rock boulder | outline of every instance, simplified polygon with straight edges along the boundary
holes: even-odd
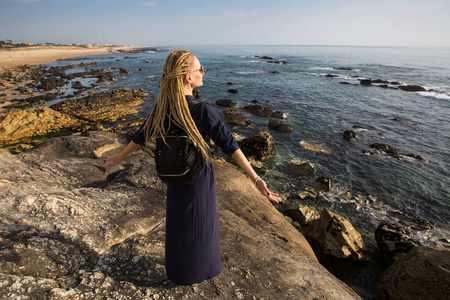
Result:
[[[366,248],[363,242],[362,236],[360,234],[347,219],[326,209],[323,209],[320,218],[311,222],[308,232],[309,235],[318,241],[322,248],[324,253],[340,258],[351,258],[355,260],[367,260],[369,259]]]
[[[446,248],[416,247],[400,258],[384,272],[382,279],[377,288],[377,292],[380,299],[388,300],[389,299],[430,299],[443,300],[448,299],[450,288],[450,249]]]
[[[164,266],[165,220],[165,186],[156,175],[153,162],[141,149],[127,157],[120,166],[104,169],[102,158],[96,158],[122,140],[121,136],[107,132],[93,132],[88,135],[54,138],[20,155],[0,155],[0,196],[2,207],[0,218],[0,298],[25,299],[255,299],[318,299],[361,299],[356,293],[332,275],[320,265],[306,240],[256,189],[251,181],[239,171],[223,163],[213,162],[217,186],[217,202],[223,266],[222,274],[211,280],[191,286],[176,286],[167,279]]]
[[[258,160],[262,160],[276,155],[275,142],[272,136],[266,131],[259,131],[259,132],[238,142],[241,149],[246,156],[250,157],[255,156]]]

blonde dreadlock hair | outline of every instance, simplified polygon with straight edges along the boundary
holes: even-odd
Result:
[[[185,98],[184,87],[184,82],[186,74],[190,73],[190,68],[192,64],[193,53],[183,50],[175,50],[167,56],[163,69],[163,73],[160,78],[161,83],[159,95],[157,100],[146,123],[145,130],[146,142],[154,141],[156,136],[162,136],[164,141],[164,135],[169,131],[168,124],[174,124],[182,129],[198,146],[205,161],[209,161],[209,146],[202,137],[194,121],[191,116],[187,102]]]

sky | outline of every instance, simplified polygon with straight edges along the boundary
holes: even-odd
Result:
[[[379,0],[375,1],[361,0],[212,0],[77,0],[0,0],[0,40],[11,40],[15,43],[43,43],[118,44],[147,46],[196,45],[345,45],[378,46],[450,46],[450,0]]]

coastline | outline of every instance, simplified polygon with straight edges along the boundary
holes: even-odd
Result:
[[[84,48],[73,46],[36,46],[34,47],[20,48],[4,50],[0,48],[0,69],[13,66],[27,64],[33,65],[52,62],[59,59],[82,56],[98,55],[122,52],[129,52],[139,50],[143,48],[147,48],[152,46],[93,46]]]

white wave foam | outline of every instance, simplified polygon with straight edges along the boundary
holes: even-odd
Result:
[[[450,95],[444,92],[428,91],[424,92],[418,92],[416,93],[422,96],[429,97],[430,97],[443,100],[450,100]]]

